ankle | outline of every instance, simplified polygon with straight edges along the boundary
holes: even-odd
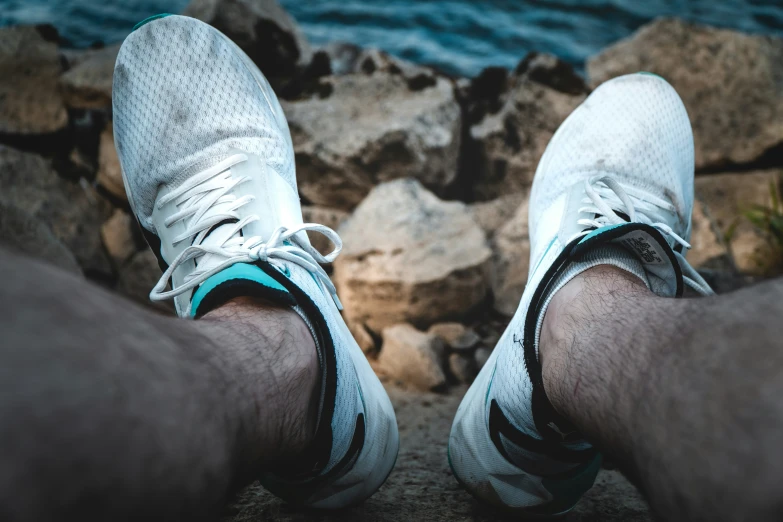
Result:
[[[232,300],[209,312],[196,323],[216,344],[216,348],[223,353],[231,368],[230,378],[243,381],[238,388],[243,396],[234,398],[243,420],[240,435],[247,442],[239,446],[253,448],[257,455],[274,455],[284,460],[301,452],[310,444],[316,428],[320,375],[320,365],[315,342],[306,323],[295,311],[261,299],[241,297]],[[255,462],[263,467],[271,462],[262,462],[254,455],[241,457],[247,462]]]
[[[562,399],[569,400],[576,393],[582,370],[579,364],[572,364],[575,350],[589,349],[593,344],[587,338],[593,332],[601,329],[597,325],[606,314],[616,313],[624,301],[630,298],[653,295],[641,280],[626,271],[611,265],[600,265],[585,271],[572,279],[554,295],[545,313],[539,340],[539,358],[542,364],[544,387],[553,405]],[[578,358],[582,360],[585,354],[580,353]]]

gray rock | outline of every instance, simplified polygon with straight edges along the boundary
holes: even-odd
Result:
[[[507,316],[511,316],[515,313],[527,282],[530,252],[530,242],[528,233],[528,212],[529,194],[525,194],[523,200],[512,217],[497,231],[491,243],[493,252],[493,269],[491,275],[491,281],[494,298],[494,309]]]
[[[60,79],[60,87],[66,104],[70,107],[82,109],[109,109],[111,105],[113,70],[121,43],[98,50],[85,51],[83,56],[72,58],[71,67]]]
[[[412,89],[401,74],[377,73],[369,76],[358,74],[327,78],[332,93],[324,98],[317,96],[304,100],[283,103],[293,140],[296,157],[299,191],[306,199],[316,205],[351,210],[380,182],[408,176],[416,178],[429,188],[439,193],[455,179],[460,142],[461,114],[451,83],[443,78],[433,78],[433,83],[424,87],[418,84]]]
[[[477,333],[472,329],[467,327],[460,323],[452,322],[447,323],[438,323],[433,325],[428,329],[428,333],[438,336],[451,349],[455,351],[465,352],[473,349],[481,340]]]
[[[441,366],[444,354],[444,348],[440,339],[436,336],[419,331],[409,324],[398,324],[384,329],[382,333],[383,341],[378,364],[384,374],[398,381],[423,391],[437,390],[445,386],[446,378]]]
[[[193,0],[185,10],[183,14],[203,21],[217,28],[237,44],[256,64],[275,87],[281,79],[290,78],[310,62],[312,51],[308,42],[295,22],[275,0]]]
[[[54,171],[48,161],[38,156],[0,145],[0,198],[27,210],[30,214],[44,222],[58,239],[63,242],[74,255],[84,271],[89,275],[111,276],[113,270],[101,244],[100,226],[111,214],[111,206],[86,183],[74,183],[61,179]]]
[[[0,109],[0,133],[15,134],[40,134],[56,132],[65,128],[68,121],[66,108],[58,88],[58,80],[62,71],[62,66],[56,45],[43,39],[35,27],[23,26],[0,28]]]
[[[587,96],[583,93],[577,94],[565,93],[531,79],[527,73],[512,78],[509,90],[496,101],[498,112],[488,112],[470,127],[470,135],[474,142],[471,146],[474,167],[478,173],[475,189],[476,196],[481,199],[492,199],[511,192],[516,192],[530,186],[538,163],[551,137],[562,122]]]
[[[619,42],[588,61],[587,70],[590,81],[594,86],[619,75],[641,71],[648,71],[663,76],[678,92],[687,108],[694,132],[697,168],[718,167],[728,164],[740,164],[754,161],[770,149],[783,143],[783,77],[780,72],[783,61],[783,38],[750,35],[688,23],[677,19],[659,19],[641,28],[631,37]]]
[[[453,353],[448,356],[448,366],[451,374],[458,382],[466,384],[473,382],[478,372],[477,365],[473,355],[464,353]]]
[[[364,324],[376,332],[396,323],[407,322],[423,328],[439,321],[460,318],[485,300],[488,288],[486,273],[490,262],[490,253],[484,233],[473,220],[463,203],[441,201],[414,180],[398,180],[377,186],[339,230],[345,245],[343,252],[334,264],[334,277],[348,319]]]
[[[0,243],[4,246],[8,246],[22,253],[41,259],[75,274],[82,274],[81,269],[72,253],[51,231],[45,223],[25,210],[16,206],[10,201],[0,199]]]
[[[760,171],[719,174],[697,177],[695,184],[696,195],[708,210],[721,235],[728,236],[728,246],[737,268],[743,273],[760,276],[770,276],[783,273],[783,254],[779,245],[768,231],[757,229],[743,214],[755,205],[767,208],[772,206],[772,189],[780,193],[780,182],[783,172],[779,168]]]

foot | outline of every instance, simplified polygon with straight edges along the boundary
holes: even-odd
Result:
[[[323,225],[303,224],[295,177],[294,156],[288,127],[281,106],[265,78],[249,58],[221,32],[197,20],[180,16],[164,16],[139,24],[120,49],[114,74],[113,107],[115,137],[129,202],[165,274],[149,295],[154,300],[173,298],[179,316],[196,319],[239,296],[259,297],[300,314],[312,334],[320,362],[320,394],[315,436],[308,449],[294,462],[260,477],[263,485],[286,500],[313,507],[338,508],[357,503],[377,490],[391,471],[399,447],[395,415],[387,395],[342,320],[335,288],[319,263],[332,262],[342,246],[336,233]],[[312,247],[306,234],[306,230],[323,233],[335,243],[335,250],[325,257]]]
[[[528,283],[515,316],[458,409],[449,440],[449,460],[456,478],[475,496],[494,505],[533,515],[556,515],[569,511],[591,486],[600,467],[600,455],[551,405],[544,390],[538,346],[542,323],[551,299],[565,284],[584,271],[600,265],[612,265],[632,275],[659,296],[680,297],[686,284],[705,295],[712,292],[702,278],[687,264],[681,252],[688,244],[693,196],[693,138],[686,110],[673,88],[661,78],[645,73],[620,77],[601,86],[562,124],[545,151],[535,176],[530,203],[531,268]]]

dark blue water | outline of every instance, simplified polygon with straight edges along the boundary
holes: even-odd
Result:
[[[297,20],[314,44],[340,39],[363,46],[374,46],[415,62],[434,65],[454,74],[474,75],[488,65],[514,66],[529,50],[539,50],[553,53],[581,68],[584,60],[609,44],[628,35],[640,26],[658,16],[678,16],[692,21],[754,33],[783,35],[783,0],[453,0],[435,1],[413,0],[281,0],[283,4]],[[51,23],[75,46],[84,47],[96,42],[112,43],[124,38],[136,22],[152,14],[181,11],[189,0],[0,0],[0,25],[23,23]]]

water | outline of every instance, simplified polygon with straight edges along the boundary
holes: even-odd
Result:
[[[736,29],[750,33],[783,35],[783,0],[450,0],[438,1],[412,0],[282,0],[282,4],[297,20],[310,40],[316,44],[339,39],[363,46],[374,46],[415,62],[434,65],[450,73],[473,76],[489,64],[512,67],[530,50],[539,50],[554,53],[581,69],[585,59],[613,42],[630,34],[640,26],[658,16],[676,16],[705,24]],[[180,12],[189,0],[0,0],[0,25],[23,23],[50,23],[56,26],[62,35],[78,47],[86,47],[95,42],[113,43],[124,38],[137,21],[159,12]]]

